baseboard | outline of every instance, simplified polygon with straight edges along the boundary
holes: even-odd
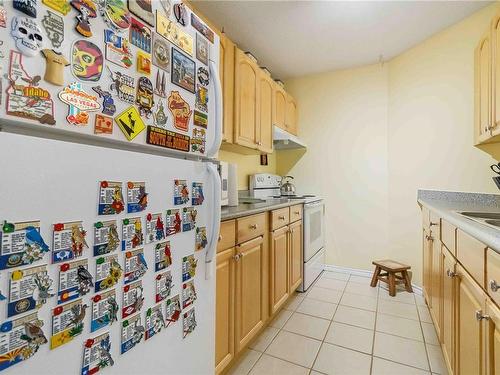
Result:
[[[346,273],[358,276],[365,277],[369,277],[371,278],[373,274],[373,270],[367,270],[351,268],[347,267],[343,267],[332,265],[325,265],[324,269],[327,271],[342,273]],[[412,287],[415,294],[422,295],[423,295],[423,292],[421,287],[412,283]]]

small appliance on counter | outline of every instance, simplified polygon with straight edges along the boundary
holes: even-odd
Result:
[[[290,176],[286,175],[288,176],[283,176],[281,181],[280,194],[283,196],[294,196],[296,190],[294,185],[290,180],[294,178],[293,176]]]
[[[220,160],[219,172],[221,179],[221,206],[238,206],[238,200],[237,177],[237,165],[233,163],[228,163]]]

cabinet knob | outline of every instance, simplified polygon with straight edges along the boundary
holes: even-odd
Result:
[[[255,230],[257,229],[257,224],[252,224],[254,225],[250,225],[249,228]]]
[[[258,140],[257,145],[261,146],[263,144],[261,143],[263,142],[259,141]]]
[[[427,235],[425,236],[426,240],[431,241],[435,239],[431,236]]]
[[[440,224],[439,223],[435,223],[431,222],[430,223],[431,228],[432,226],[436,226]]]
[[[490,318],[489,315],[484,314],[483,315],[482,310],[476,310],[475,313],[475,317],[477,321],[486,320],[488,320]]]
[[[219,243],[222,239],[222,235],[219,235],[218,239]]]
[[[497,292],[500,287],[497,283],[496,280],[490,280],[490,283],[489,283],[491,291],[496,292]]]
[[[233,258],[236,262],[238,262],[242,256],[242,254],[240,253],[238,253],[234,255]]]
[[[452,278],[456,276],[456,273],[452,271],[449,269],[447,269],[446,274],[449,278]]]
[[[300,211],[294,211],[295,216],[296,215],[300,215]]]
[[[281,220],[285,220],[285,217],[283,216],[279,216],[278,219]]]

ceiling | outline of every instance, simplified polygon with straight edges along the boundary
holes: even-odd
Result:
[[[490,3],[481,1],[358,1],[213,1],[195,1],[191,2],[207,17],[218,26],[224,29],[228,36],[243,50],[252,52],[257,58],[261,66],[265,66],[272,72],[273,77],[283,79],[339,69],[364,65],[378,62],[381,56],[387,61],[439,31],[455,23]]]

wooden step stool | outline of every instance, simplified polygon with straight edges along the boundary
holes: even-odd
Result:
[[[412,267],[392,260],[380,260],[378,261],[373,261],[372,264],[376,266],[372,279],[371,284],[372,287],[376,287],[379,280],[388,284],[389,286],[389,296],[396,296],[396,284],[404,283],[407,292],[412,293],[413,291],[408,273],[408,271]],[[397,275],[399,272],[401,276]],[[383,270],[386,273],[382,273]]]

